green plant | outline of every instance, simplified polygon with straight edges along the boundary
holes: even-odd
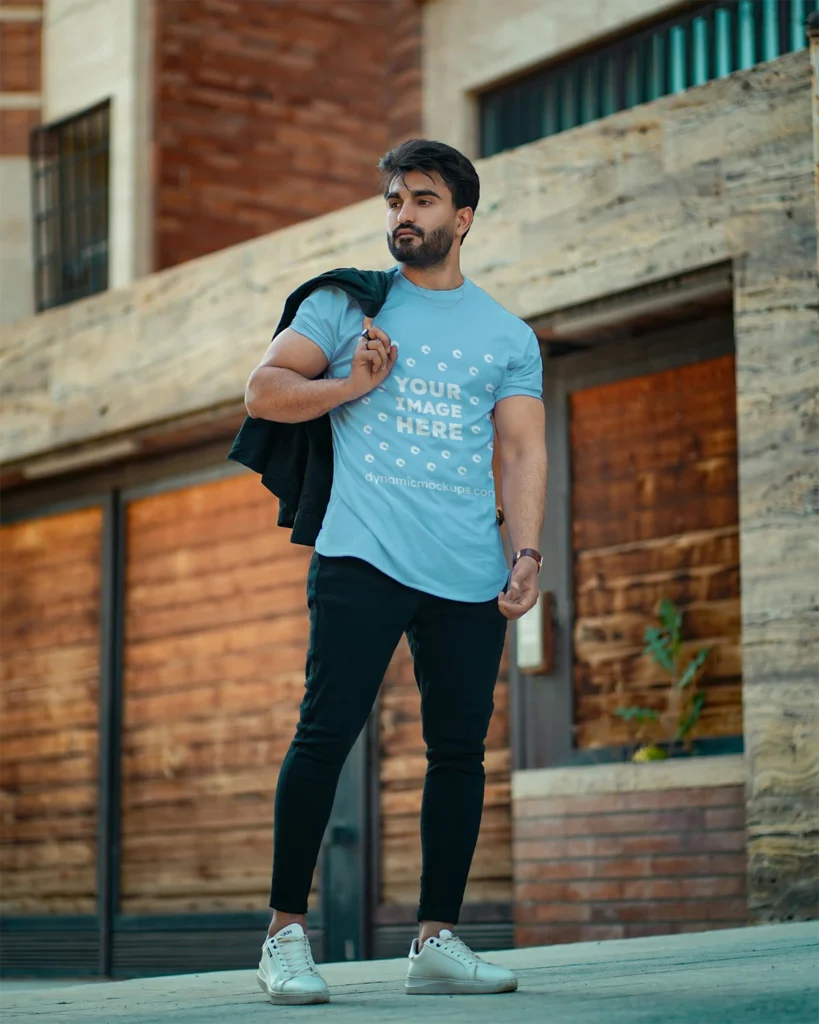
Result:
[[[662,716],[658,710],[634,706],[617,708],[614,713],[630,725],[633,743],[639,744],[645,740],[653,725],[659,722],[665,726],[666,738],[671,748],[680,742],[690,754],[693,742],[693,732],[706,700],[705,692],[697,688],[710,648],[700,649],[686,661],[681,649],[683,614],[670,599],[664,598],[660,603],[659,626],[648,626],[644,633],[645,646],[643,654],[652,658],[670,677],[666,711]]]

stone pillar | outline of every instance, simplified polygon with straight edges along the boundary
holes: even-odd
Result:
[[[808,36],[810,47],[812,78],[812,97],[813,131],[815,166],[816,176],[815,189],[817,217],[817,234],[819,234],[819,11],[815,11],[810,15],[807,25]]]
[[[735,264],[735,323],[737,360],[743,640],[743,692],[747,803],[749,919],[753,922],[801,920],[819,917],[819,514],[819,320],[817,316],[817,243],[816,160],[755,211],[753,243]],[[817,94],[817,62],[819,58],[819,16],[811,19],[813,135],[815,153],[819,156],[819,98]]]

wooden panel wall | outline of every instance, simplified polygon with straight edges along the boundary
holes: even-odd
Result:
[[[89,508],[68,513],[23,521],[0,528],[0,828],[1,914],[86,914],[95,912],[96,896],[99,633],[102,509]]]
[[[411,655],[404,639],[396,654],[383,684],[380,717],[381,837],[381,905],[417,907],[421,872],[420,811],[426,761],[420,721],[420,697],[414,677]],[[512,894],[509,725],[508,720],[508,661],[505,653],[495,693],[495,709],[486,742],[486,791],[481,831],[465,896],[465,903],[509,902]]]
[[[274,794],[278,769],[294,732],[303,688],[308,625],[305,586],[310,550],[290,544],[290,532],[275,527],[276,502],[250,473],[142,498],[128,506],[125,635],[121,911],[128,913],[159,913],[265,909],[269,901]]]
[[[661,598],[670,597],[684,612],[685,649],[712,648],[704,681],[708,694],[696,735],[712,737],[742,735],[735,363],[732,355],[697,364],[576,392],[571,396],[571,436],[575,611],[575,726],[578,746],[589,747],[626,742],[627,730],[612,713],[616,707],[633,704],[663,709],[667,675],[642,653],[645,625],[655,622]]]

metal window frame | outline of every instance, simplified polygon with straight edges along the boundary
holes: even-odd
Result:
[[[754,65],[771,57],[775,43],[776,57],[795,50],[807,45],[806,33],[800,28],[811,10],[819,10],[819,0],[694,0],[672,16],[659,16],[636,31],[626,32],[589,48],[564,55],[538,70],[477,93],[479,156],[487,157],[596,120]],[[590,77],[596,78],[596,116],[584,117],[583,83]],[[697,53],[687,40],[705,32],[709,41],[705,54]],[[614,76],[612,95],[607,102],[601,68],[611,68]],[[683,54],[682,62],[675,63],[667,58],[673,50]],[[517,108],[525,105],[529,117],[524,119]],[[539,119],[540,132],[530,130]],[[540,110],[540,118],[534,118],[535,106]],[[685,81],[680,81],[683,68]]]
[[[77,114],[32,129],[29,140],[31,183],[35,307],[37,313],[107,290],[109,277],[111,101],[106,100]],[[67,277],[70,260],[87,271],[87,281],[71,286]],[[104,182],[98,185],[92,180],[91,163],[98,156],[104,161]],[[91,140],[95,132],[99,134],[99,144]]]

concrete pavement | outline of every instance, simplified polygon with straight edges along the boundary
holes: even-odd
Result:
[[[811,922],[691,934],[501,951],[484,957],[519,971],[520,989],[511,996],[408,997],[403,993],[404,959],[321,966],[332,993],[332,1004],[312,1007],[272,1006],[256,985],[253,969],[20,991],[0,988],[0,1019],[3,1024],[33,1024],[46,1016],[51,1024],[216,1024],[297,1021],[301,1024],[416,1024],[423,1021],[532,1024],[817,1024],[819,1020],[819,923]]]

